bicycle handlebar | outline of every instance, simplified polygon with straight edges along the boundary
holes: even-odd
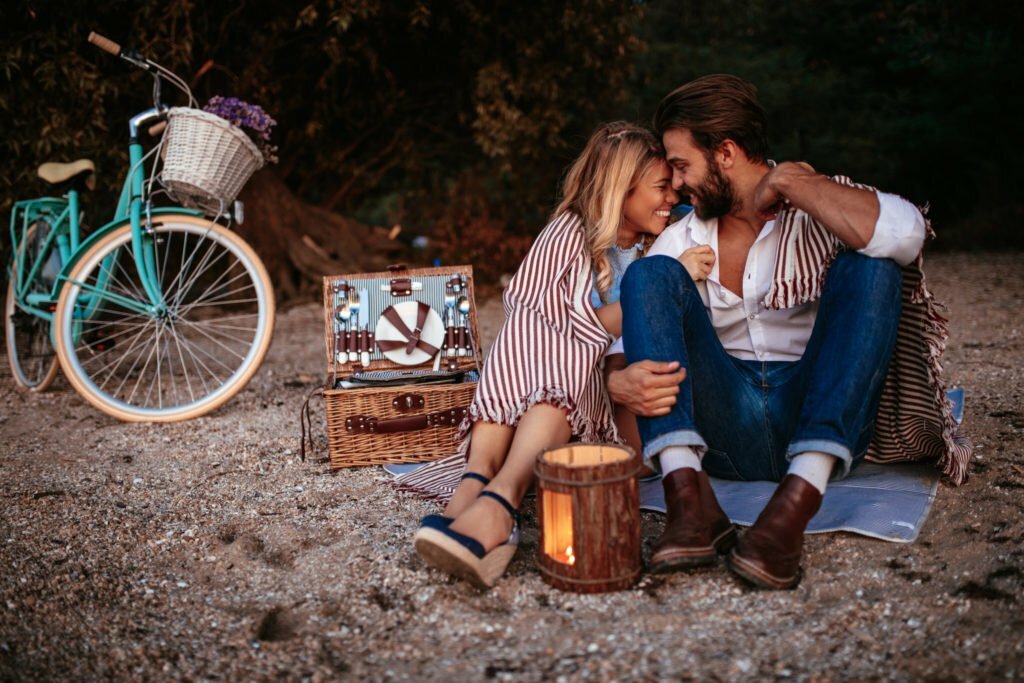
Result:
[[[131,48],[125,49],[119,44],[95,32],[89,32],[88,41],[103,50],[149,72],[154,76],[154,107],[160,111],[163,107],[160,100],[160,84],[162,79],[166,80],[184,93],[188,98],[188,106],[197,107],[195,100],[187,83],[174,73],[147,58]]]
[[[122,52],[121,48],[119,44],[95,32],[89,32],[88,41],[103,50],[115,56],[121,56]]]

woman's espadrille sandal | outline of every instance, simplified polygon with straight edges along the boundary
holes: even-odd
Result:
[[[450,574],[466,580],[481,589],[491,588],[503,574],[515,553],[519,539],[519,514],[505,498],[491,491],[484,490],[480,495],[498,501],[513,518],[513,527],[507,541],[487,552],[479,541],[450,529],[451,520],[440,515],[426,517],[414,538],[417,553],[427,564]]]
[[[430,519],[429,525],[444,524],[448,526],[455,518],[440,514],[430,514],[421,519],[421,526],[427,525]],[[471,472],[465,472],[460,479],[464,480],[469,479],[477,481],[481,483],[485,486],[490,483],[490,479],[482,474]]]

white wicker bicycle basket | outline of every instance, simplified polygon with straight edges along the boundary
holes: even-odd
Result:
[[[160,177],[162,183],[179,203],[188,207],[197,208],[214,215],[226,210],[235,199],[252,174],[264,165],[264,157],[254,143],[242,130],[216,115],[194,108],[176,107],[169,110],[167,127],[164,138],[163,167]]]

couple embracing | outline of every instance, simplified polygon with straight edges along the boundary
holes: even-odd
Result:
[[[536,454],[574,440],[629,442],[662,478],[668,517],[648,563],[652,572],[676,571],[715,563],[723,555],[727,569],[744,581],[765,589],[793,588],[799,581],[803,533],[820,506],[828,481],[844,477],[866,457],[884,461],[936,458],[955,484],[965,479],[970,448],[956,437],[938,369],[945,326],[922,282],[920,251],[930,228],[920,211],[907,200],[851,181],[819,174],[807,163],[775,163],[767,158],[766,115],[751,84],[736,76],[712,75],[691,82],[666,95],[654,115],[654,132],[624,122],[600,126],[565,176],[560,203],[503,294],[507,320],[489,353],[468,419],[461,430],[460,475],[443,513],[426,516],[415,536],[416,551],[427,563],[486,589],[500,578],[517,547],[520,504],[532,483]],[[778,481],[776,492],[752,527],[740,535],[715,498],[707,473],[725,479]],[[408,489],[430,489],[431,466],[402,482]],[[694,211],[670,225],[670,210],[687,195]]]

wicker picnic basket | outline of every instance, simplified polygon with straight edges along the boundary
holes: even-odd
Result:
[[[163,166],[160,176],[161,182],[182,205],[216,215],[226,210],[235,199],[252,174],[264,165],[264,156],[245,132],[218,116],[195,108],[178,107],[169,109],[167,128],[164,135]]]
[[[438,459],[453,454],[457,446],[454,438],[473,398],[478,383],[472,374],[479,371],[481,360],[471,266],[452,266],[443,268],[397,269],[391,271],[331,276],[324,278],[324,307],[328,376],[328,385],[324,392],[330,469],[395,463],[412,463]],[[430,362],[419,368],[392,362],[375,343],[369,357],[369,366],[364,368],[361,362],[347,360],[343,353],[339,356],[339,336],[337,319],[339,282],[353,289],[367,291],[369,301],[361,301],[361,305],[368,306],[368,320],[372,326],[387,306],[404,301],[420,301],[439,312],[443,311],[446,284],[453,276],[460,276],[465,283],[465,292],[470,305],[468,326],[471,351],[466,355],[443,359],[448,372],[463,381],[440,384],[416,383],[364,388],[334,388],[338,383],[358,377],[360,372],[381,373],[430,371]],[[413,292],[412,283],[422,288]]]

